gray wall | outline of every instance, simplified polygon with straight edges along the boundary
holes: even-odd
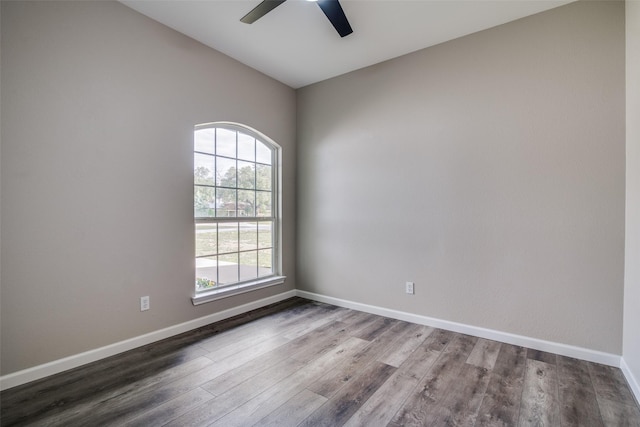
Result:
[[[620,2],[577,2],[298,90],[298,288],[330,296],[476,326],[618,354],[622,352],[625,180],[625,53],[624,4]],[[416,283],[415,296],[404,294],[404,282],[410,280]]]
[[[130,338],[294,288],[295,270],[295,197],[295,91],[233,60],[167,28],[116,2],[2,2],[2,189],[2,286],[1,291],[2,375]],[[192,134],[194,124],[219,120],[240,122],[258,129],[283,146],[284,272],[288,277],[287,284],[195,307],[190,302],[194,284],[194,252],[192,190]],[[151,295],[151,311],[139,312],[139,296]]]
[[[638,205],[638,130],[627,122],[627,219],[624,338],[622,351],[622,312],[624,217],[624,10],[620,3],[579,2],[299,90],[299,289],[337,297],[619,354],[640,378],[637,305],[640,279],[632,261],[638,258]],[[108,2],[2,2],[1,148],[1,374],[5,374],[143,334],[295,287],[295,93],[290,89],[119,4]],[[262,131],[284,147],[284,267],[288,284],[193,308],[189,300],[193,286],[192,125],[211,120],[239,121]],[[638,7],[627,5],[627,71],[638,68],[637,50],[628,41],[638,39]],[[627,88],[627,117],[638,116],[638,89]],[[140,313],[138,297],[151,294],[152,310]],[[403,294],[405,280],[416,281],[416,296]]]
[[[626,1],[626,79],[627,83],[626,100],[626,145],[626,216],[625,279],[624,335],[623,356],[625,361],[640,385],[640,119],[640,1]]]

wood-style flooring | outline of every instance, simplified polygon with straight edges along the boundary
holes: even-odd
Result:
[[[369,426],[640,426],[640,409],[619,369],[543,352],[301,299],[294,298],[32,383],[1,392],[1,426],[222,426]]]

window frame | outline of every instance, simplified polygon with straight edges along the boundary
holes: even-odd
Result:
[[[272,222],[272,242],[271,246],[272,266],[272,271],[270,275],[244,280],[221,286],[206,290],[198,291],[194,280],[192,303],[196,305],[271,286],[283,284],[286,278],[282,273],[282,226],[281,191],[282,187],[281,168],[282,148],[270,138],[254,129],[238,123],[226,122],[213,122],[195,125],[193,131],[193,145],[194,171],[195,169],[195,156],[201,154],[218,157],[217,149],[213,154],[195,150],[195,132],[202,129],[224,129],[242,133],[251,137],[265,145],[271,152],[271,217],[258,216],[254,206],[254,216],[249,217],[237,215],[237,195],[236,199],[236,217],[222,217],[214,216],[196,217],[195,204],[193,205],[194,231],[194,250],[196,246],[196,234],[198,224],[213,224],[236,223],[267,222]],[[200,185],[206,187],[206,185],[198,184],[193,176],[193,199],[195,203],[196,187]],[[226,188],[217,184],[214,171],[214,184],[211,188]],[[235,161],[245,161],[238,156],[237,138]],[[256,166],[263,163],[256,158],[252,163]],[[194,262],[194,279],[197,277],[197,268]],[[237,255],[243,253],[238,247]],[[254,189],[257,197],[258,189]],[[239,187],[236,182],[236,192]],[[224,154],[222,157],[230,158]],[[195,256],[194,261],[199,257]]]

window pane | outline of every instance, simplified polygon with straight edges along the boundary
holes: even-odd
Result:
[[[196,249],[196,257],[207,255],[215,255],[217,252],[217,224],[201,223],[196,225],[195,237]]]
[[[215,209],[216,205],[215,198],[215,188],[211,187],[204,187],[196,185],[194,188],[194,217],[211,217],[215,216]]]
[[[242,251],[254,250],[257,249],[258,238],[258,234],[257,223],[253,222],[249,223],[244,223],[244,222],[239,225],[239,230],[240,235],[239,240],[239,250]]]
[[[236,160],[220,157],[216,157],[216,183],[221,186],[235,188],[236,186]]]
[[[237,190],[228,189],[224,189],[218,188],[217,193],[216,216],[221,217],[237,217],[236,202],[236,194]]]
[[[258,273],[260,277],[272,274],[272,249],[258,250]]]
[[[273,264],[279,253],[279,243],[276,235],[275,208],[276,192],[279,188],[274,168],[278,149],[267,142],[259,141],[251,130],[240,130],[233,127],[227,128],[208,127],[194,130],[194,198],[196,270],[195,286],[197,293],[226,286],[231,287],[239,282],[247,282],[275,274]],[[261,217],[259,221],[253,217]]]
[[[263,217],[272,217],[272,192],[256,192],[256,216]]]
[[[204,291],[212,289],[217,286],[217,256],[212,256],[210,257],[196,259],[196,291]]]
[[[236,158],[236,132],[230,130],[218,128],[216,134],[216,149],[218,155]]]
[[[258,256],[256,251],[240,253],[240,281],[243,281],[258,278]]]
[[[248,135],[242,133],[238,133],[238,158],[241,159],[251,161],[255,161],[255,138]]]
[[[271,165],[272,163],[272,153],[270,149],[263,143],[259,141],[256,141],[256,161],[260,163]]]
[[[271,248],[273,244],[272,235],[272,222],[267,222],[263,221],[259,222],[258,229],[258,248],[262,249],[265,248]]]
[[[271,186],[272,177],[271,166],[256,164],[256,189],[263,190],[271,191],[272,187]]]
[[[255,165],[256,164],[242,161],[237,161],[238,173],[238,188],[249,189],[255,189]]]
[[[194,155],[194,183],[197,184],[211,185],[215,185],[214,175],[215,165],[214,156],[207,155],[196,153]]]
[[[194,150],[196,151],[208,153],[213,154],[215,153],[215,128],[207,128],[205,129],[199,129],[194,132]]]
[[[218,223],[218,253],[221,254],[235,252],[237,252],[239,248],[238,235],[238,223]]]
[[[218,268],[219,282],[221,285],[234,283],[239,281],[238,272],[238,253],[219,255]]]
[[[254,205],[255,207],[255,191],[251,190],[238,190],[238,216],[249,216],[251,217],[255,216]]]

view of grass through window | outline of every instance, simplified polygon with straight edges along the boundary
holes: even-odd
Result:
[[[274,208],[274,148],[249,133],[228,126],[198,126],[194,133],[194,202],[196,258],[196,291],[204,291],[250,281],[274,274],[273,261],[275,223]]]

